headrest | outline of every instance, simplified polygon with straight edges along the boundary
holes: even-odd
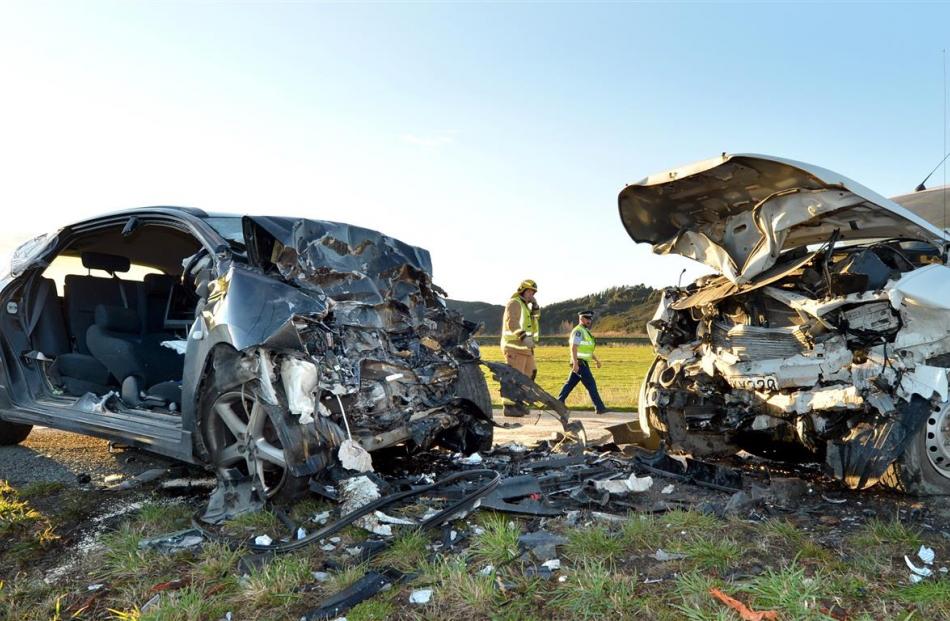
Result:
[[[126,257],[104,253],[88,252],[82,252],[81,255],[82,264],[85,268],[101,270],[111,273],[120,272],[127,272],[130,268],[130,260]]]
[[[174,276],[163,274],[147,274],[144,278],[144,287],[146,295],[151,295],[160,294],[167,297],[169,291],[174,285],[177,280]]]
[[[140,332],[140,323],[138,314],[136,310],[116,306],[96,305],[94,316],[95,325],[105,330],[124,333],[137,334]]]

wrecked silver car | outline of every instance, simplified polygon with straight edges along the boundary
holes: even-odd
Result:
[[[657,355],[640,391],[639,409],[642,427],[660,434],[670,446],[697,456],[733,453],[741,449],[771,456],[818,458],[833,477],[858,490],[880,482],[920,494],[950,494],[950,423],[947,374],[950,367],[950,267],[946,266],[948,236],[938,227],[899,204],[829,170],[764,155],[725,155],[653,176],[620,191],[619,215],[633,240],[651,244],[656,254],[678,254],[701,262],[716,272],[688,285],[664,289],[658,309],[647,329]]]
[[[438,445],[469,453],[492,445],[491,402],[471,335],[478,326],[445,307],[443,292],[433,284],[429,252],[370,230],[338,223],[293,218],[217,215],[194,209],[161,207],[124,211],[74,224],[25,244],[14,255],[10,273],[2,282],[0,421],[0,445],[21,442],[36,424],[102,437],[192,463],[207,464],[228,480],[252,477],[268,497],[291,496],[305,489],[311,476],[339,460],[353,470],[368,470],[372,452],[398,444],[413,449]]]

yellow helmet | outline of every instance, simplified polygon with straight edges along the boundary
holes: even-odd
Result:
[[[531,279],[524,279],[520,284],[517,290],[518,294],[526,290],[532,290],[537,291],[538,289],[537,285],[535,281]]]

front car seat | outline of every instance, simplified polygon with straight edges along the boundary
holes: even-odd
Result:
[[[122,399],[131,405],[160,406],[176,410],[181,401],[181,382],[184,360],[182,355],[161,345],[161,341],[169,337],[164,333],[142,333],[139,315],[135,310],[113,306],[98,305],[95,310],[94,324],[87,331],[86,342],[93,356],[104,365],[120,383]]]

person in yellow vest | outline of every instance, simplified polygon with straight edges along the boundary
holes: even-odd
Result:
[[[529,278],[521,282],[517,290],[511,297],[505,307],[502,323],[501,347],[507,364],[533,380],[537,374],[534,356],[534,348],[539,341],[540,315],[540,308],[535,298],[537,283]],[[504,416],[523,416],[527,414],[527,409],[523,404],[503,399]]]
[[[578,383],[582,383],[589,393],[597,414],[606,414],[608,411],[599,394],[595,380],[590,368],[590,362],[596,363],[597,368],[601,368],[601,363],[594,353],[596,342],[590,330],[593,320],[593,312],[585,311],[578,314],[579,322],[570,334],[569,343],[572,370],[561,390],[558,398],[563,404]]]

